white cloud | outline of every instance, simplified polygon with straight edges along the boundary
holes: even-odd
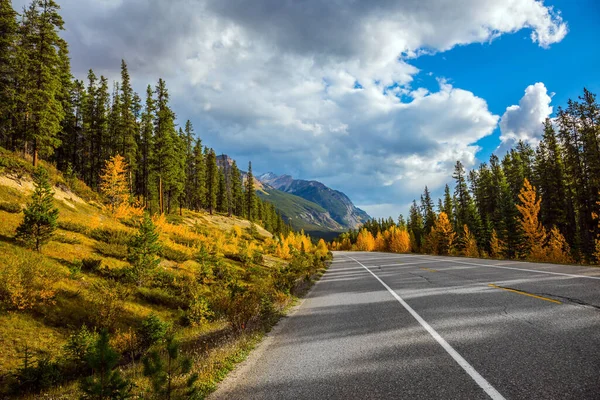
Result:
[[[525,29],[531,30],[531,40],[544,48],[563,39],[568,29],[558,13],[536,0],[396,0],[340,2],[325,0],[288,1],[272,0],[109,0],[62,0],[63,11],[76,75],[84,79],[88,67],[117,80],[121,58],[127,59],[136,89],[143,93],[145,86],[161,77],[167,81],[174,109],[182,120],[190,118],[206,143],[240,158],[240,164],[251,158],[256,171],[288,172],[303,178],[317,178],[347,193],[360,204],[405,203],[419,194],[425,184],[434,189],[449,180],[454,162],[460,158],[466,166],[475,165],[476,141],[493,132],[499,118],[489,111],[485,100],[441,80],[437,91],[416,86],[413,78],[420,72],[410,61],[421,54],[447,51],[458,45],[488,42],[501,35]],[[508,117],[505,123],[512,127],[517,117]],[[12,3],[19,8],[27,0],[17,0]]]
[[[552,94],[548,94],[547,89],[543,83],[539,82],[527,87],[524,95],[519,102],[519,105],[514,105],[507,107],[506,111],[503,115],[500,122],[501,136],[501,143],[497,151],[499,154],[503,154],[519,141],[523,141],[534,146],[538,144],[543,132],[543,121],[552,114],[553,108],[550,104],[551,100]]]

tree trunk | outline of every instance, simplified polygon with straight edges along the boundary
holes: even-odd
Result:
[[[164,214],[164,201],[163,196],[162,181],[162,177],[159,177],[159,206],[161,215]]]
[[[38,150],[37,139],[34,139],[33,156],[33,166],[36,167],[38,163]]]

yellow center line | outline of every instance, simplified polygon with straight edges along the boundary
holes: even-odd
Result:
[[[438,271],[433,269],[421,267],[420,269],[431,272],[438,272]]]
[[[493,288],[500,289],[527,296],[554,303],[558,304],[562,304],[562,302],[557,300],[540,296],[526,292],[514,289],[498,286],[494,284],[489,284],[488,286]]]

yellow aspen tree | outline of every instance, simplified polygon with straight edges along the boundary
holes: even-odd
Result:
[[[453,251],[456,238],[456,235],[446,213],[445,212],[441,212],[438,217],[432,230],[432,237],[435,247],[435,253],[441,255],[448,255]]]
[[[117,155],[105,161],[105,166],[100,177],[100,190],[107,198],[111,212],[114,213],[123,204],[129,202],[130,196],[128,182],[128,167],[123,156]]]
[[[321,238],[318,243],[316,249],[315,254],[319,257],[323,259],[329,254],[329,250],[325,241]]]
[[[385,240],[384,235],[380,232],[378,232],[375,239],[375,250],[380,252],[384,252],[387,251],[386,241]]]
[[[463,228],[462,247],[463,245],[463,255],[466,257],[479,257],[479,251],[476,240],[474,236],[470,231],[466,223]]]
[[[572,263],[573,261],[570,255],[570,247],[566,240],[557,227],[553,227],[550,232],[548,236],[548,242],[546,252],[547,261],[557,263]]]
[[[347,237],[343,239],[341,244],[339,249],[347,251],[351,250],[352,246],[351,240]]]
[[[538,218],[541,204],[541,197],[537,196],[535,186],[534,188],[526,178],[522,189],[518,197],[521,203],[516,205],[517,209],[522,214],[519,220],[525,239],[523,250],[526,258],[532,260],[543,261],[546,257],[544,246],[547,235],[545,230]]]
[[[392,226],[390,229],[389,251],[396,253],[408,253],[410,250],[410,238],[408,233],[406,230],[397,228]]]
[[[375,250],[375,240],[370,232],[364,228],[359,232],[357,239],[356,246],[357,251],[367,251],[369,252]]]
[[[490,256],[493,258],[501,258],[503,255],[505,251],[506,247],[505,242],[498,238],[497,233],[495,229],[493,229],[492,232],[490,242]]]

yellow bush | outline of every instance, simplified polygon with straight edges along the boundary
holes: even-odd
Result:
[[[375,240],[370,232],[363,228],[359,233],[357,238],[356,247],[357,251],[373,251],[375,248]]]
[[[388,230],[389,234],[389,251],[396,253],[408,253],[410,250],[410,238],[408,233],[405,229],[401,229],[396,227],[392,227]]]
[[[1,245],[0,250],[0,302],[4,308],[22,310],[31,309],[44,304],[52,304],[56,293],[55,286],[59,279],[67,275],[65,269],[42,256],[33,252],[15,247],[9,249],[7,245]]]

